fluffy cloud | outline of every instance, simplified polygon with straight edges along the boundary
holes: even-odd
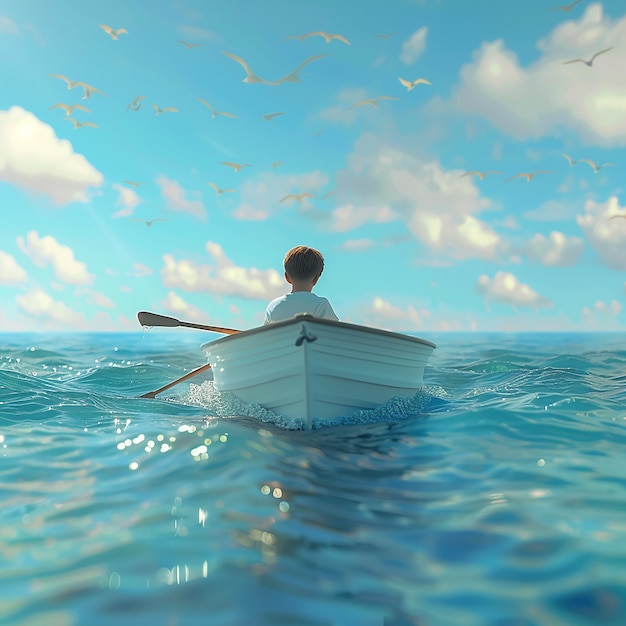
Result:
[[[28,278],[28,274],[17,262],[13,256],[0,250],[0,285],[12,286],[27,282]]]
[[[187,302],[173,291],[170,291],[162,303],[163,309],[168,312],[173,314],[178,317],[198,323],[210,324],[210,319],[206,312]]]
[[[25,238],[17,237],[18,247],[39,267],[52,266],[56,277],[64,283],[74,285],[92,285],[95,276],[89,273],[85,263],[75,260],[73,249],[61,244],[51,236],[39,237],[37,231],[30,231]]]
[[[565,20],[553,29],[549,36],[538,43],[541,56],[526,67],[522,66],[513,52],[507,49],[502,40],[486,43],[475,53],[473,61],[462,68],[459,85],[451,102],[457,109],[483,117],[500,130],[517,139],[536,139],[553,135],[556,129],[565,129],[578,135],[588,144],[605,146],[626,144],[626,83],[623,79],[623,68],[626,63],[626,49],[618,46],[595,60],[592,68],[580,63],[562,64],[566,61],[578,58],[588,59],[598,51],[611,47],[626,37],[626,16],[613,20],[604,16],[602,3],[589,4],[579,20]]]
[[[41,289],[34,288],[25,294],[17,296],[16,301],[20,309],[29,316],[40,318],[53,323],[56,325],[61,324],[70,327],[83,327],[85,323],[85,319],[83,315],[76,312],[60,301],[55,301],[51,296]]]
[[[0,179],[26,190],[46,195],[58,205],[63,205],[75,202],[85,202],[89,201],[88,188],[101,185],[103,177],[87,160],[83,155],[75,153],[69,141],[59,139],[52,128],[39,120],[36,116],[20,107],[14,106],[7,111],[0,111]]]
[[[402,45],[402,50],[400,56],[400,60],[407,65],[413,65],[422,55],[426,48],[426,40],[428,32],[428,27],[422,27],[413,33]]]
[[[111,216],[114,218],[127,217],[133,215],[135,209],[142,201],[134,190],[119,184],[113,184],[113,188],[118,192],[118,198],[114,206],[122,207]]]
[[[304,192],[317,193],[325,187],[329,181],[328,175],[318,170],[302,174],[281,175],[271,172],[265,172],[253,179],[246,180],[239,189],[240,202],[234,212],[236,218],[242,220],[252,220],[261,221],[280,211],[293,210],[292,206],[286,202],[281,203],[281,199],[291,193],[299,193]]]
[[[269,300],[281,294],[285,289],[284,278],[275,269],[261,270],[254,268],[245,268],[236,266],[233,261],[229,260],[219,244],[207,241],[206,250],[212,260],[212,265],[198,265],[188,260],[176,260],[172,254],[163,255],[164,266],[161,273],[164,286],[169,287],[179,288],[187,292],[195,292],[204,291],[217,295],[237,295],[251,299]]]
[[[598,301],[591,307],[585,307],[581,312],[581,317],[583,322],[588,328],[596,330],[612,330],[616,329],[623,330],[617,319],[622,310],[622,306],[617,300],[613,300],[608,304],[603,301]]]
[[[585,204],[585,214],[576,217],[576,221],[586,237],[589,243],[599,255],[603,262],[613,269],[620,271],[626,270],[626,219],[609,219],[615,215],[626,215],[626,207],[620,207],[618,198],[614,196],[604,203],[598,203],[589,199]]]
[[[539,234],[534,235],[532,239],[526,244],[525,251],[529,259],[546,266],[563,267],[567,267],[575,265],[584,250],[584,245],[583,240],[577,237],[568,237],[562,233],[557,231],[552,231],[549,237]]]
[[[186,198],[187,192],[175,181],[169,179],[165,176],[161,175],[155,180],[161,189],[161,194],[166,203],[166,208],[172,211],[187,213],[201,220],[206,220],[206,209],[202,201],[198,199],[192,200]]]
[[[486,301],[491,301],[510,306],[514,308],[529,308],[533,309],[546,308],[551,308],[553,305],[551,301],[537,293],[527,285],[520,282],[513,274],[508,272],[498,271],[492,280],[485,274],[480,276],[475,286],[476,292],[483,296]]]
[[[375,297],[369,305],[362,312],[363,317],[367,325],[399,331],[405,331],[423,328],[425,319],[429,317],[429,312],[426,310],[417,311],[414,307],[410,305],[402,309],[379,297]]]
[[[458,260],[473,258],[496,260],[505,248],[504,243],[492,227],[477,217],[479,213],[492,207],[490,201],[482,196],[475,182],[466,177],[462,178],[460,170],[445,170],[438,161],[424,159],[380,143],[376,137],[366,135],[359,140],[348,161],[348,168],[337,173],[337,186],[344,203],[333,210],[330,230],[343,232],[355,229],[366,223],[401,221],[432,256],[445,256]]]

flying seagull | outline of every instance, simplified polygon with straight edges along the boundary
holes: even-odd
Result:
[[[78,104],[70,105],[63,103],[58,103],[53,105],[48,109],[60,108],[64,110],[66,116],[70,116],[76,108],[77,109],[90,113],[92,111],[82,105]]]
[[[205,106],[210,109],[213,119],[220,115],[225,116],[232,118],[236,118],[237,116],[231,113],[223,111],[219,111],[215,110],[213,106],[209,103],[201,98],[197,98],[199,102],[200,102]]]
[[[299,73],[303,67],[310,63],[328,55],[317,55],[307,58],[292,72],[286,76],[281,78],[276,81],[268,81],[256,75],[251,69],[247,62],[242,58],[227,52],[222,51],[222,54],[226,55],[241,65],[246,72],[246,76],[242,82],[249,83],[261,83],[273,86],[286,82],[300,82]]]
[[[231,162],[219,162],[222,164],[229,167],[233,168],[235,172],[239,172],[243,167],[251,167],[251,165],[246,163],[242,164],[235,163]]]
[[[274,112],[276,113],[272,113],[264,115],[263,114],[264,119],[268,121],[272,121],[273,118],[285,114],[284,112]]]
[[[63,75],[55,74],[48,74],[52,77],[56,77],[66,82],[68,90],[70,90],[76,87],[83,87],[84,94],[81,99],[86,99],[91,97],[92,93],[99,93],[103,95],[107,95],[101,91],[81,81],[73,81]]]
[[[74,125],[74,129],[77,129],[85,126],[90,127],[98,128],[99,127],[95,124],[91,122],[80,122],[77,120],[71,117],[64,117],[65,120],[70,122]]]
[[[223,189],[219,188],[216,184],[212,182],[208,182],[207,185],[213,187],[216,192],[217,195],[221,195],[225,193],[233,192],[236,190],[232,189]]]
[[[605,167],[613,166],[614,164],[613,163],[609,163],[597,164],[593,161],[589,159],[582,158],[577,161],[582,163],[582,162],[586,163],[591,166],[595,173],[597,174],[599,170]]]
[[[122,34],[128,34],[128,32],[125,28],[113,29],[105,24],[99,24],[100,28],[101,28],[109,35],[110,35],[113,40],[118,40],[118,36]]]
[[[157,104],[153,104],[153,108],[155,109],[155,115],[159,115],[165,112],[178,112],[178,109],[171,107],[160,108]]]
[[[570,64],[579,62],[585,64],[590,67],[592,66],[594,61],[596,57],[609,51],[614,48],[610,47],[600,51],[596,53],[588,60],[580,59],[574,59],[561,63],[564,64]]]
[[[140,182],[129,180],[123,180],[122,182],[126,184],[137,188],[138,187],[141,185],[146,184],[145,182]]]
[[[431,85],[429,81],[423,78],[419,78],[412,81],[399,77],[398,79],[402,85],[406,87],[408,92],[415,88],[418,84],[422,84]]]
[[[610,220],[618,218],[626,218],[626,213],[624,214],[618,214],[614,215],[608,219]]]
[[[153,223],[160,221],[169,221],[169,220],[162,218],[157,218],[150,220],[132,219],[131,221],[137,222],[141,222],[145,223],[147,227],[151,227]]]
[[[378,107],[378,100],[398,100],[398,98],[386,96],[383,95],[375,98],[367,99],[362,100],[350,106],[349,109],[353,109],[353,108],[366,105],[370,105],[374,107]]]
[[[537,171],[526,173],[520,173],[513,176],[506,180],[505,182],[508,182],[514,179],[519,178],[525,178],[529,183],[537,174],[551,174],[555,172],[544,170],[537,170]]]
[[[280,161],[276,161],[271,164],[272,169],[273,168],[275,168],[284,163],[285,162]]]
[[[566,12],[570,12],[574,6],[575,6],[581,2],[583,0],[574,0],[571,4],[563,6],[556,6],[549,9],[548,10],[548,11],[552,11],[559,10]]]
[[[191,49],[195,47],[200,47],[204,45],[205,44],[197,43],[190,43],[183,40],[176,40],[180,43],[185,46],[189,49]]]
[[[502,172],[496,171],[484,171],[484,172],[472,170],[473,171],[468,171],[461,175],[461,177],[465,177],[467,176],[474,175],[478,177],[481,181],[485,179],[486,176],[491,174],[495,175],[499,175],[503,173]]]
[[[339,34],[329,33],[321,31],[313,31],[315,32],[310,32],[303,35],[286,37],[289,39],[292,38],[302,41],[308,37],[317,36],[323,37],[325,39],[326,43],[330,43],[334,38],[348,45],[351,45],[349,41],[346,38]]]
[[[337,191],[334,189],[326,193],[322,196],[322,199],[325,200],[335,193]]]
[[[294,199],[301,203],[304,198],[309,197],[313,198],[316,197],[314,194],[307,192],[302,192],[304,193],[294,194],[289,194],[283,197],[280,201],[281,203],[289,199]]]
[[[578,162],[577,160],[573,160],[568,154],[563,154],[562,156],[567,160],[570,166],[573,166],[577,164]]]
[[[127,105],[126,110],[138,111],[141,107],[141,101],[146,97],[143,95],[136,98],[130,103]]]

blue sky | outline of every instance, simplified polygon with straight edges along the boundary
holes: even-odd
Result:
[[[455,331],[626,330],[626,219],[611,217],[626,214],[623,149],[626,142],[626,8],[622,0],[580,1],[565,10],[555,1],[450,0],[213,2],[204,0],[94,1],[2,0],[0,8],[0,192],[3,222],[0,237],[0,330],[138,330],[136,311],[149,310],[196,322],[248,329],[261,323],[267,301],[288,290],[282,275],[282,258],[288,248],[302,243],[322,250],[327,264],[315,292],[328,297],[342,320],[417,333]],[[225,52],[244,60],[261,82],[245,82],[244,66]],[[96,88],[90,94],[53,74]],[[100,25],[127,30],[115,38]],[[399,79],[428,81],[408,89]],[[282,80],[307,60],[294,81]],[[67,112],[57,104],[85,106]],[[327,41],[315,32],[341,35]],[[499,172],[481,178],[470,171]]]

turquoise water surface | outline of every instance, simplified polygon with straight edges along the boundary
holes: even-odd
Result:
[[[518,335],[450,334],[425,338],[438,343],[425,374],[425,388],[410,402],[388,404],[372,416],[309,432],[288,430],[255,417],[255,409],[236,406],[212,390],[211,383],[175,387],[157,400],[139,399],[140,394],[159,387],[203,363],[199,347],[207,335],[176,331],[118,334],[0,335],[0,623],[21,626],[197,625],[322,626],[505,626],[626,624],[626,348],[623,334],[524,334]]]

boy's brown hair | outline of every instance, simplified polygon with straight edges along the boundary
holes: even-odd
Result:
[[[318,250],[304,246],[296,246],[287,252],[284,259],[284,269],[289,278],[296,280],[305,280],[318,278],[322,273],[324,266],[324,259],[322,255]]]

